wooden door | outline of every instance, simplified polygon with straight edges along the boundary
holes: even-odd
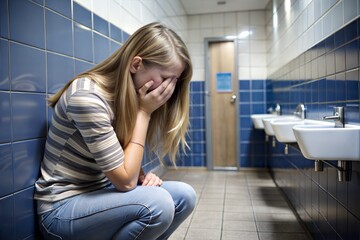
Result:
[[[212,156],[213,168],[216,169],[237,168],[237,146],[236,142],[237,137],[236,118],[236,98],[237,94],[236,94],[235,57],[234,42],[211,42],[209,45],[210,77],[211,81],[211,108]]]

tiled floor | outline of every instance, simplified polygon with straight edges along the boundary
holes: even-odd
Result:
[[[197,194],[197,205],[193,213],[178,229],[170,238],[170,240],[262,240],[309,240],[311,239],[305,232],[280,192],[276,187],[268,172],[262,171],[246,171],[234,172],[195,170],[170,170],[163,177],[164,180],[179,180],[188,183],[193,186]]]

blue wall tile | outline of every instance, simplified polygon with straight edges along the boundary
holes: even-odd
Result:
[[[8,55],[9,53],[8,49],[9,49],[8,41],[7,41],[0,39],[0,90],[10,90],[9,71],[8,73],[9,63],[9,59]]]
[[[13,150],[14,172],[16,173],[16,177],[14,179],[14,191],[18,191],[28,187],[32,186],[39,177],[40,169],[40,165],[43,155],[43,150],[45,146],[45,139],[35,139],[32,140],[17,142],[13,144]],[[33,166],[30,170],[28,166]]]
[[[121,42],[122,42],[122,30],[117,27],[114,25],[110,23],[110,37],[116,41]]]
[[[120,44],[114,41],[110,41],[110,54],[111,54],[118,50],[121,46]]]
[[[71,18],[71,1],[65,0],[45,0],[45,6],[65,16],[69,18]]]
[[[126,42],[130,35],[127,33],[123,31],[122,34],[122,41],[123,43]]]
[[[10,26],[10,39],[34,46],[44,49],[45,45],[44,24],[44,13],[43,8],[29,1],[15,0],[9,2]]]
[[[246,90],[250,90],[250,81],[246,80],[240,80],[239,83],[239,90],[241,91]]]
[[[345,49],[346,51],[345,47],[339,47],[335,52],[335,68],[336,72],[340,72],[345,70],[345,62],[346,60]]]
[[[55,93],[63,87],[69,80],[75,76],[74,69],[75,68],[74,64],[74,60],[71,58],[55,54],[49,53],[47,55],[47,61],[48,83],[48,93]]]
[[[24,239],[30,236],[35,235],[37,227],[36,215],[35,210],[35,202],[33,201],[34,189],[33,187],[14,194],[14,205],[16,206],[14,209],[14,217],[15,235],[15,239]]]
[[[0,239],[16,239],[15,236],[14,214],[14,197],[12,195],[2,198],[0,198],[0,218],[3,219],[0,223]]]
[[[12,93],[12,123],[14,127],[12,135],[13,135],[13,141],[35,138],[45,137],[46,133],[46,98],[45,94],[36,94],[16,93]]]
[[[109,39],[106,38],[98,34],[94,33],[93,32],[94,42],[94,46],[95,44],[96,48],[94,48],[94,59],[95,63],[99,63],[109,57],[110,53],[110,46]]]
[[[76,75],[86,71],[87,70],[88,70],[94,66],[95,65],[87,62],[86,62],[78,60],[75,60],[75,73]]]
[[[100,17],[96,15],[93,15],[94,23],[94,30],[105,35],[105,36],[109,36],[109,23],[107,21]]]
[[[75,21],[84,25],[89,28],[92,28],[92,16],[91,12],[80,5],[79,4],[74,2],[73,4],[73,8],[74,20]]]
[[[8,8],[7,4],[7,0],[0,0],[0,37],[8,38],[8,14],[7,10]]]
[[[4,92],[0,92],[0,133],[1,131],[0,138],[0,143],[9,142],[11,141],[11,116],[10,93]]]
[[[39,92],[46,92],[46,82],[45,59],[45,52],[34,48],[19,44],[14,43],[10,43],[10,60],[11,78],[12,90],[20,91]]]
[[[359,49],[358,42],[357,40],[351,42],[346,45],[346,61],[345,59],[346,65],[346,70],[352,69],[357,67],[359,66],[358,57],[358,53]]]
[[[80,24],[74,23],[74,54],[76,58],[78,58],[86,60],[92,62],[93,60],[93,47],[92,34],[91,29],[89,29]]]
[[[71,56],[73,56],[73,43],[72,22],[68,19],[64,18],[64,17],[53,12],[48,10],[45,11],[46,21],[46,42],[48,50]]]
[[[13,192],[13,166],[12,149],[11,144],[0,144],[0,174],[2,178],[0,182],[0,198]]]

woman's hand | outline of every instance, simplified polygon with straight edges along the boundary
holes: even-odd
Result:
[[[139,183],[143,186],[161,186],[163,182],[158,176],[152,173],[149,173],[145,175],[141,175],[139,178]]]
[[[177,79],[169,79],[171,78],[167,79],[160,85],[155,89],[150,92],[148,92],[148,91],[153,84],[155,82],[151,81],[147,82],[145,85],[138,90],[139,105],[140,109],[144,111],[150,115],[150,114],[164,104],[172,95],[175,89]]]

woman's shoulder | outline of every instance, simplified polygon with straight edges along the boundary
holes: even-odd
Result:
[[[80,91],[87,91],[92,92],[96,91],[95,82],[89,78],[85,77],[81,77],[83,78],[78,78],[73,81],[70,86],[69,89],[73,93]]]
[[[89,78],[83,77],[85,78],[79,78],[74,80],[67,90],[67,104],[74,105],[74,104],[78,106],[81,105],[85,107],[94,108],[103,108],[107,110],[111,116],[113,115],[111,105],[106,99],[102,93],[101,89],[97,86],[96,82]]]

